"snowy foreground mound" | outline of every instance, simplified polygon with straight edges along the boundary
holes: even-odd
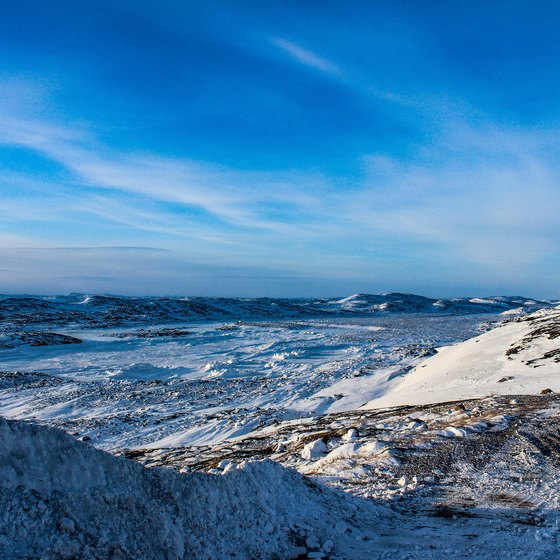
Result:
[[[7,558],[153,559],[208,558],[290,558],[306,552],[305,544],[330,550],[336,534],[344,531],[345,521],[356,508],[346,496],[326,488],[320,489],[298,474],[275,463],[266,462],[252,463],[221,476],[201,473],[181,474],[169,469],[146,469],[136,462],[112,456],[75,440],[58,430],[0,418],[0,557]]]
[[[482,397],[490,395],[538,394],[542,391],[560,392],[560,306],[552,309],[544,309],[530,315],[514,319],[486,333],[456,345],[440,349],[436,355],[427,359],[416,367],[381,397],[370,402],[362,408],[378,408],[405,405],[427,404]]]

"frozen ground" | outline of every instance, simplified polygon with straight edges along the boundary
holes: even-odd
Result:
[[[75,296],[0,299],[0,416],[64,428],[75,439],[20,423],[0,423],[4,457],[0,462],[2,485],[1,544],[11,557],[33,558],[42,550],[47,557],[136,558],[313,558],[552,558],[559,545],[558,516],[560,402],[552,391],[559,390],[560,312],[552,303],[513,298],[438,300],[399,294],[360,295],[340,300],[266,300],[136,299]],[[135,460],[114,459],[77,439]],[[138,463],[170,470],[144,469]],[[278,464],[252,463],[266,458]],[[486,333],[506,318],[507,324]]]
[[[366,524],[360,531],[373,536],[377,511],[354,502],[348,496],[315,486],[296,473],[273,463],[253,463],[222,476],[199,474],[185,476],[170,470],[146,469],[135,462],[117,458],[72,439],[62,432],[0,419],[0,550],[2,558],[85,559],[152,559],[289,558],[305,554],[312,544],[329,551],[334,547],[333,537],[344,549],[355,539],[346,531],[355,521],[356,512]]]
[[[340,489],[369,503],[378,513],[377,536],[367,543],[354,544],[354,549],[341,552],[342,558],[548,558],[556,558],[560,540],[560,436],[560,397],[548,394],[535,396],[496,397],[436,405],[401,407],[392,409],[347,412],[323,416],[313,420],[284,422],[231,442],[204,448],[184,448],[134,451],[127,454],[151,466],[168,466],[187,472],[227,473],[248,461],[270,459],[297,470],[323,486]]]
[[[499,398],[444,405],[326,415],[315,421],[284,423],[239,440],[208,448],[134,451],[135,458],[153,466],[147,470],[135,461],[114,457],[61,433],[44,427],[0,419],[0,551],[5,558],[164,559],[288,558],[429,560],[460,559],[555,559],[560,546],[559,483],[560,438],[560,403],[555,395],[508,399]],[[177,468],[156,469],[157,465]]]
[[[0,397],[0,414],[10,418],[33,419],[66,429],[106,449],[146,445],[167,446],[210,443],[241,435],[275,421],[357,408],[379,395],[412,365],[434,352],[434,347],[455,342],[476,334],[480,323],[496,317],[487,315],[433,316],[412,314],[404,316],[231,323],[206,322],[182,325],[181,335],[148,337],[136,327],[121,329],[58,330],[64,334],[84,341],[80,344],[61,344],[39,347],[24,345],[4,350],[0,358]],[[152,332],[177,332],[169,326],[149,327]]]

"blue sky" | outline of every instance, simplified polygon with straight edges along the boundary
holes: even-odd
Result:
[[[558,297],[560,276],[560,71],[560,6],[557,2],[465,1],[276,2],[36,1],[18,0],[0,5],[0,293],[62,293],[71,291],[134,294],[325,296],[363,292],[404,291],[443,296],[523,293],[536,297]]]

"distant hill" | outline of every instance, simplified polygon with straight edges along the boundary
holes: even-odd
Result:
[[[105,327],[152,323],[227,320],[291,319],[326,316],[353,316],[360,317],[393,313],[470,314],[510,312],[529,312],[553,305],[551,301],[540,301],[518,296],[504,297],[435,299],[412,294],[387,293],[378,295],[358,294],[340,299],[230,298],[180,297],[128,297],[105,295],[72,294],[63,296],[0,296],[0,321],[19,326],[44,324],[57,325],[78,325],[82,327]]]

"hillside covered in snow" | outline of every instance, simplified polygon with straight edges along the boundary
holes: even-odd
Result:
[[[540,311],[530,315],[512,319],[492,330],[457,345],[440,348],[436,354],[419,364],[381,397],[370,402],[365,408],[396,406],[407,404],[424,404],[487,396],[491,395],[538,394],[542,391],[560,392],[560,307]]]

